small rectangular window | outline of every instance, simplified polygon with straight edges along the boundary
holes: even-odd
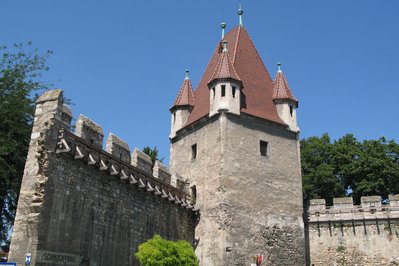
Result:
[[[236,88],[234,85],[232,88],[232,94],[233,98],[235,98],[236,92]]]
[[[212,88],[213,94],[213,100],[215,97],[215,87]]]
[[[260,140],[260,154],[263,156],[267,156],[268,148],[268,142]]]
[[[289,107],[290,109],[290,115],[293,116],[293,106],[290,105]]]
[[[226,87],[227,86],[223,85],[221,87],[221,97],[225,97],[225,91]]]
[[[191,158],[193,159],[196,159],[197,155],[197,144],[194,144],[191,146],[192,156]]]

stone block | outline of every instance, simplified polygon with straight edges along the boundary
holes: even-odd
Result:
[[[36,100],[36,104],[44,103],[45,102],[50,101],[54,101],[59,100],[57,101],[62,101],[63,95],[63,91],[59,89],[55,89],[53,90],[49,90],[45,92]]]
[[[171,184],[171,175],[168,168],[161,163],[161,162],[157,160],[155,163],[153,171],[153,175],[154,177],[159,179],[166,183]]]
[[[381,207],[381,196],[363,196],[365,197],[361,197],[361,205],[363,208],[376,207]]]
[[[339,198],[333,198],[333,201],[334,209],[338,209],[353,208],[353,198],[351,197],[343,197]]]
[[[312,199],[314,200],[310,200],[309,206],[309,210],[310,212],[315,211],[324,211],[326,208],[326,204],[325,199]]]
[[[62,121],[64,122],[64,126],[65,126],[70,130],[71,123],[72,119],[72,111],[70,107],[64,104],[63,103],[61,110],[62,114],[61,115]]]
[[[397,195],[389,195],[389,202],[390,206],[399,206],[399,194],[395,194]]]
[[[150,175],[154,174],[153,173],[152,168],[153,167],[151,158],[146,154],[137,148],[134,148],[132,155],[131,164],[141,170]]]
[[[111,154],[125,162],[130,163],[131,159],[130,154],[130,149],[127,143],[112,133],[109,133],[106,143],[106,151]]]
[[[92,144],[101,148],[102,148],[103,140],[104,136],[103,132],[102,127],[83,115],[79,115],[78,119],[76,123],[76,135],[86,140]]]

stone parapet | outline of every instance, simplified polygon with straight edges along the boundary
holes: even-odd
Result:
[[[103,132],[102,127],[83,115],[81,114],[78,118],[77,122],[76,123],[76,135],[96,146],[101,147],[102,147],[104,135]]]
[[[125,162],[129,163],[131,160],[130,153],[130,149],[127,143],[112,133],[110,133],[107,139],[106,144],[106,151],[111,154]]]
[[[153,167],[152,161],[149,155],[146,154],[137,148],[134,148],[132,155],[132,157],[131,164],[136,167],[145,172],[151,175],[152,175],[153,171],[152,169]]]
[[[361,197],[361,205],[353,205],[353,201],[351,197],[343,198],[333,198],[334,206],[325,206],[325,200],[319,199],[311,200],[308,211],[308,222],[312,223],[315,222],[347,222],[369,220],[384,220],[399,219],[399,198],[397,194],[393,196],[389,196],[389,203],[384,205],[382,203],[380,196],[367,196]]]
[[[161,162],[157,160],[155,163],[153,170],[153,176],[165,182],[166,183],[171,184],[171,175],[169,169],[165,166]]]
[[[389,202],[391,206],[399,206],[399,194],[395,194],[397,195],[389,195]]]
[[[185,203],[190,202],[190,196],[187,191],[178,186],[174,187],[171,184],[157,178],[145,171],[141,168],[129,163],[122,159],[112,154],[101,149],[96,145],[65,130],[60,130],[57,144],[56,153],[69,157],[75,160],[79,160],[83,161],[88,165],[98,169],[98,171],[107,173],[111,176],[117,177],[126,184],[146,191],[156,196],[162,197],[183,207],[197,211],[193,206],[189,206]],[[140,161],[140,158],[145,158],[145,154],[137,149],[133,153],[137,160]],[[116,136],[114,135],[112,143],[110,140],[108,146],[116,146],[116,143],[120,143],[121,139],[114,142]]]

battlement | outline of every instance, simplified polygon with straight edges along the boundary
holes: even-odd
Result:
[[[379,220],[395,220],[399,219],[399,194],[395,195],[389,195],[389,204],[382,204],[382,200],[380,196],[367,196],[361,197],[361,205],[354,205],[352,197],[334,198],[333,201],[333,206],[326,206],[325,199],[315,199],[310,201],[308,212],[308,222],[312,223],[315,222],[319,223],[322,222],[333,222],[337,221],[341,222],[352,221]]]
[[[102,127],[84,115],[79,115],[75,127],[75,135],[69,130],[74,127],[71,125],[72,115],[71,109],[62,103],[62,90],[51,90],[44,93],[37,101],[37,108],[35,117],[43,115],[43,110],[47,110],[47,114],[52,112],[55,114],[54,118],[62,122],[58,130],[56,153],[60,155],[66,156],[72,159],[81,161],[88,165],[119,179],[127,185],[138,189],[142,189],[152,194],[166,199],[184,208],[194,211],[198,211],[193,205],[187,184],[184,182],[182,177],[172,177],[168,168],[158,161],[153,165],[151,157],[135,147],[131,155],[129,146],[126,142],[111,132],[106,139],[105,150],[102,150],[104,138],[104,135]]]
[[[164,198],[183,207],[194,211],[198,211],[192,204],[190,195],[187,188],[180,184],[184,181],[178,180],[175,187],[171,183],[171,175],[167,167],[157,160],[153,168],[151,158],[147,155],[135,147],[131,157],[128,144],[112,133],[110,133],[106,141],[106,151],[102,150],[103,132],[102,128],[97,124],[86,117],[80,115],[76,124],[76,135],[65,129],[60,129],[57,142],[56,153],[61,154],[75,160],[80,160],[88,165],[119,179],[127,185],[144,190],[157,196]]]

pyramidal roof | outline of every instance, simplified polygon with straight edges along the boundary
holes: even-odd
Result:
[[[195,102],[194,94],[191,82],[188,76],[188,71],[186,71],[186,76],[174,103],[171,109],[178,106],[194,106]]]
[[[241,26],[237,26],[226,35],[222,41],[226,40],[229,45],[229,50],[228,55],[236,75],[240,78],[243,85],[242,94],[243,100],[241,112],[254,116],[281,124],[285,124],[279,117],[275,106],[273,102],[273,83],[268,72],[261,59],[245,28]],[[195,92],[195,103],[192,112],[188,118],[185,127],[197,121],[203,117],[209,115],[209,89],[207,85],[212,79],[217,72],[220,55],[222,50],[219,42],[212,56]]]
[[[225,40],[223,44],[225,46],[222,51],[222,52],[219,53],[219,57],[218,62],[216,66],[215,71],[211,79],[208,84],[214,80],[217,79],[222,79],[231,78],[236,80],[241,81],[241,80],[237,74],[235,69],[230,58],[228,49],[227,48],[227,43]]]
[[[273,100],[290,100],[294,102],[297,108],[298,104],[298,101],[293,95],[290,89],[287,81],[282,71],[280,69],[277,73],[273,83],[274,83],[274,89]]]

